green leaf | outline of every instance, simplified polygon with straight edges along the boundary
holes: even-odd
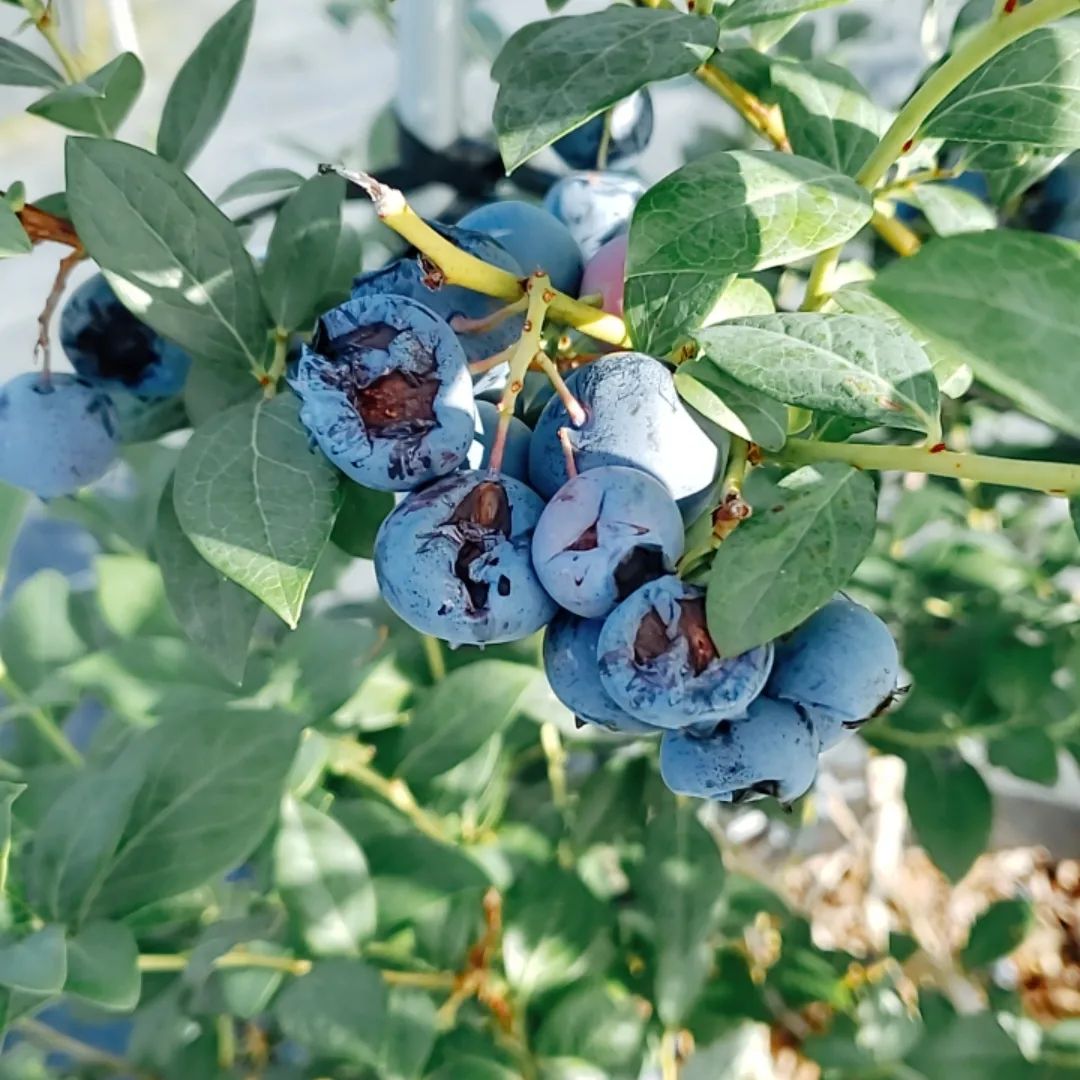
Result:
[[[428,994],[401,987],[393,987],[389,991],[385,1024],[378,1075],[386,1080],[421,1080],[435,1044],[437,1033],[437,1010],[434,1002]]]
[[[204,361],[194,357],[182,394],[184,405],[192,427],[198,427],[210,418],[231,406],[246,400],[253,400],[262,393],[257,381],[252,377],[252,372],[246,368],[222,365]]]
[[[134,146],[112,141],[70,138],[67,143],[67,187],[70,212],[80,238],[126,306],[161,334],[205,360],[254,370],[260,368],[269,326],[254,266],[235,227],[176,166]]]
[[[142,89],[145,71],[141,62],[133,53],[123,53],[78,84],[63,86],[28,106],[28,112],[73,130],[110,138],[123,122]]]
[[[312,956],[358,955],[360,944],[375,934],[375,895],[364,853],[344,828],[331,817],[312,806],[287,795],[281,805],[281,824],[274,846],[274,880],[308,951]]]
[[[990,763],[1008,770],[1020,778],[1051,787],[1057,782],[1059,772],[1057,747],[1047,733],[1039,727],[1028,727],[1009,732],[989,742],[987,750]]]
[[[330,539],[337,547],[356,558],[369,559],[373,557],[375,536],[382,521],[394,507],[394,494],[365,488],[347,479],[343,484],[344,495],[341,509],[335,523]]]
[[[147,760],[146,777],[132,806],[131,815],[93,905],[95,913],[116,917],[197,886],[240,863],[265,835],[274,818],[298,741],[298,721],[286,713],[235,710],[216,713],[203,713],[172,717],[136,738],[131,748]]]
[[[412,783],[433,779],[470,757],[494,735],[506,729],[519,711],[523,697],[537,678],[537,670],[526,665],[497,660],[482,660],[454,671],[436,685],[420,703],[403,734],[398,774]]]
[[[460,849],[439,843],[420,834],[410,832],[400,835],[384,835],[368,839],[363,846],[370,865],[378,908],[379,934],[387,934],[417,919],[426,908],[464,893],[475,893],[478,897],[491,883],[478,864]]]
[[[64,85],[64,78],[54,67],[31,51],[6,38],[0,38],[0,85],[40,87],[60,87]]]
[[[118,638],[129,638],[137,636],[175,633],[176,625],[167,608],[162,577],[158,566],[141,555],[98,555],[93,563],[97,579],[97,602],[105,624]]]
[[[26,790],[27,785],[8,781],[0,781],[0,902],[2,902],[5,892],[8,866],[12,843],[12,804],[19,795]]]
[[[767,503],[754,506],[754,515],[738,527],[719,548],[712,564],[707,595],[707,619],[710,633],[720,653],[731,657],[772,640],[803,622],[849,580],[869,548],[876,528],[876,494],[873,481],[864,473],[838,462],[802,468],[781,480]]]
[[[1070,501],[1070,514],[1076,534],[1080,539],[1080,499],[1074,499]]]
[[[105,1009],[127,1012],[133,1010],[140,1000],[141,979],[138,963],[138,946],[133,932],[122,923],[97,921],[85,925],[67,945],[67,977],[64,987],[65,993],[72,994]]]
[[[993,209],[977,196],[960,188],[941,183],[919,185],[912,191],[902,195],[903,201],[907,202],[921,210],[935,233],[941,237],[965,233],[990,230],[997,227],[997,216]]]
[[[727,6],[720,0],[720,4],[714,11],[721,28],[726,31],[823,8],[846,2],[846,0],[735,0]]]
[[[926,354],[910,336],[883,322],[846,314],[793,313],[748,317],[701,330],[694,336],[706,358],[738,381],[784,403],[863,419],[883,425],[931,433],[935,438],[940,429],[938,388]]]
[[[33,994],[56,994],[62,990],[67,973],[66,952],[63,929],[52,924],[19,940],[0,940],[0,986],[16,991]]]
[[[261,600],[290,626],[295,628],[316,565],[330,535],[340,503],[340,476],[323,455],[311,451],[298,417],[299,404],[292,395],[280,395],[268,401],[243,402],[211,418],[195,432],[181,454],[176,471],[174,504],[179,524],[205,560]]]
[[[638,887],[645,908],[653,917],[656,960],[654,976],[654,999],[660,1020],[667,1026],[681,1025],[692,1010],[708,979],[713,957],[714,913],[721,896],[725,872],[717,844],[696,818],[693,805],[688,803],[664,811],[652,819],[646,831],[644,862],[641,866]]]
[[[375,1065],[383,1043],[383,1031],[387,1015],[387,994],[385,985],[377,970],[357,961],[340,959],[317,962],[309,974],[288,984],[274,1003],[274,1013],[284,1034],[319,1058]]]
[[[858,283],[841,288],[832,297],[833,303],[843,311],[885,322],[898,331],[912,337],[927,353],[941,392],[951,398],[962,397],[970,388],[973,376],[966,354],[953,345],[906,320],[890,306],[872,292],[872,283]]]
[[[25,513],[32,497],[28,492],[0,482],[0,586],[3,583],[10,553],[21,529]],[[0,654],[3,650],[2,639],[0,636]]]
[[[637,205],[631,225],[626,276],[625,309],[635,346],[655,354],[667,353],[680,337],[698,330],[734,276],[792,262],[848,240],[871,219],[870,196],[847,176],[805,158],[764,152],[722,150],[683,166],[647,191]]]
[[[252,639],[262,605],[257,598],[213,567],[200,554],[181,528],[173,503],[173,482],[171,479],[161,497],[153,547],[159,564],[168,603],[188,638],[195,644],[227,679],[238,685],[242,682]]]
[[[216,200],[219,204],[224,202],[256,195],[281,194],[293,191],[303,184],[305,178],[296,171],[283,168],[266,168],[252,171],[230,184]]]
[[[1034,920],[1034,911],[1030,902],[1019,899],[1008,899],[994,903],[979,916],[971,928],[967,942],[962,951],[962,961],[969,970],[985,966],[1015,950],[1023,941],[1032,927]]]
[[[822,60],[812,60],[801,63],[778,61],[773,64],[771,75],[773,95],[783,114],[793,153],[829,166],[846,175],[854,176],[865,162],[891,121],[890,113],[875,104],[861,85],[846,69]]]
[[[26,873],[27,893],[34,910],[45,917],[76,925],[82,920],[94,899],[127,826],[135,800],[146,778],[146,764],[139,743],[130,744],[106,767],[81,771],[50,807],[35,832]]]
[[[599,1066],[608,1075],[632,1074],[638,1061],[645,1032],[645,1020],[637,1003],[632,996],[612,981],[589,980],[570,989],[543,1017],[536,1039],[536,1051],[544,1057],[562,1057],[575,1058]]]
[[[1024,1059],[1016,1042],[999,1026],[996,1009],[975,1014],[950,1016],[942,1025],[929,1026],[927,1036],[918,1042],[906,1058],[907,1072],[926,1078],[948,1077],[952,1080],[1065,1080],[1066,1073],[1055,1077],[1039,1070]]]
[[[1073,435],[1080,435],[1080,367],[1070,359],[1080,350],[1080,325],[1073,316],[1080,291],[1080,243],[1008,229],[939,239],[926,245],[917,256],[892,262],[873,283],[872,291],[918,328],[941,339],[966,355],[977,379],[1014,401],[1019,407]]]
[[[544,147],[647,84],[690,73],[713,53],[717,38],[716,24],[675,11],[612,7],[604,11],[531,23],[512,35],[492,67],[492,76],[500,85],[494,109],[494,122],[505,167],[509,173]]]
[[[1067,25],[1038,28],[998,53],[955,89],[930,115],[921,133],[929,137],[981,143],[1022,143],[1032,147],[1080,148],[1080,29]]]
[[[28,253],[32,248],[32,244],[16,213],[6,201],[0,201],[0,259]]]
[[[184,170],[194,160],[217,126],[233,92],[248,44],[255,8],[255,0],[238,0],[208,31],[180,69],[166,99],[157,140],[157,154]]]
[[[773,314],[776,309],[772,296],[764,286],[749,278],[735,278],[727,287],[714,307],[707,316],[704,325],[712,325],[744,316]]]
[[[907,772],[904,793],[915,834],[929,856],[952,882],[959,881],[986,847],[992,823],[993,805],[992,795],[977,770],[952,751],[922,752],[906,753]]]
[[[706,360],[693,360],[682,363],[674,375],[676,388],[683,399],[705,417],[731,433],[771,451],[781,450],[786,440],[787,428],[787,407],[758,391],[739,383]]]
[[[503,962],[508,981],[524,999],[557,986],[573,983],[600,969],[609,951],[607,933],[609,914],[604,905],[590,892],[576,875],[553,864],[530,867],[511,889],[506,899],[503,945]]]
[[[337,244],[341,229],[341,213],[345,190],[344,180],[335,175],[312,177],[292,194],[278,215],[270,240],[261,278],[264,298],[277,327],[284,330],[290,330],[309,324],[316,314],[316,306],[323,294],[336,257]]]
[[[30,693],[56,669],[72,662],[87,653],[87,645],[76,629],[73,620],[72,593],[67,579],[57,570],[47,569],[39,572],[21,584],[6,606],[0,621],[0,651],[7,674],[23,692]]]

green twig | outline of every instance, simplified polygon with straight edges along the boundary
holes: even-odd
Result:
[[[1080,465],[998,457],[968,453],[958,453],[936,448],[854,443],[830,443],[804,439],[789,439],[783,449],[765,456],[780,462],[799,465],[827,461],[845,462],[856,467],[885,471],[913,472],[956,479],[966,479],[981,483],[1026,489],[1060,497],[1080,496]]]
[[[57,1051],[86,1066],[102,1068],[126,1076],[148,1078],[152,1075],[138,1069],[133,1063],[122,1057],[102,1051],[68,1035],[62,1033],[47,1024],[32,1018],[25,1018],[17,1021],[16,1028],[29,1040],[48,1049]]]
[[[18,0],[27,12],[31,21],[49,45],[62,67],[69,82],[78,83],[83,79],[78,61],[60,40],[57,29],[58,25],[50,3],[43,3],[39,0]]]
[[[441,643],[438,639],[430,635],[422,634],[421,639],[432,680],[439,683],[446,677],[447,671],[445,659]]]
[[[63,759],[76,766],[82,766],[85,762],[83,756],[46,711],[29,700],[0,665],[0,691],[13,702],[18,711],[27,717],[37,732]]]
[[[270,367],[265,373],[259,376],[259,382],[263,385],[265,398],[272,398],[276,394],[278,384],[285,372],[289,339],[289,333],[285,328],[277,327],[274,331],[274,352]]]

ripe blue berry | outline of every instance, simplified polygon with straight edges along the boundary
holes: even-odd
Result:
[[[438,274],[422,261],[414,251],[380,269],[359,275],[353,280],[352,299],[377,296],[389,293],[405,296],[424,304],[449,323],[457,316],[469,319],[483,319],[505,306],[505,301],[461,287],[441,284]],[[519,277],[525,276],[521,266],[500,244],[485,233],[429,221],[435,230],[466,252]],[[524,315],[516,315],[505,319],[489,330],[461,332],[459,337],[469,362],[482,360],[509,347],[520,338]],[[492,381],[491,373],[480,382],[486,385]]]
[[[582,619],[564,610],[556,615],[545,631],[543,654],[545,671],[552,690],[560,701],[580,720],[598,725],[612,731],[627,734],[657,734],[659,729],[636,719],[616,704],[603,688],[598,669],[597,645],[603,622],[598,619]]]
[[[647,89],[642,89],[615,105],[611,111],[609,143],[607,154],[607,164],[614,165],[643,151],[651,140],[654,124],[654,111],[651,95]],[[553,143],[553,149],[572,169],[589,169],[597,167],[603,136],[605,120],[604,114],[599,114]]]
[[[182,349],[161,337],[126,308],[117,297],[102,274],[96,274],[74,291],[61,312],[59,337],[61,344],[76,373],[111,390],[123,389],[144,399],[159,399],[174,396],[182,390],[191,364],[190,356]]]
[[[896,644],[887,626],[869,609],[838,595],[789,635],[776,642],[776,661],[765,692],[771,698],[791,702],[803,708],[815,723],[823,749],[830,748],[890,703],[899,679],[900,665]]]
[[[0,480],[48,498],[69,494],[102,477],[115,460],[120,446],[117,413],[108,394],[82,377],[53,373],[47,382],[40,374],[31,372],[17,376],[0,389]]]
[[[477,418],[474,439],[468,452],[467,463],[469,469],[481,470],[489,468],[491,452],[498,425],[498,407],[486,400],[477,400],[475,404]],[[528,456],[531,431],[526,424],[516,417],[511,417],[502,462],[502,472],[527,484],[528,480]]]
[[[567,426],[579,473],[604,465],[626,465],[645,471],[663,483],[678,502],[708,489],[715,479],[721,456],[716,446],[680,402],[669,370],[661,362],[639,352],[612,353],[572,373],[566,384],[585,410],[587,419],[581,428],[573,428],[564,405],[554,396],[545,407],[536,426],[530,446],[530,479],[535,490],[548,499],[568,480],[564,452],[558,436],[559,429]]]
[[[544,508],[533,536],[533,563],[546,590],[562,607],[590,620],[604,616],[645,582],[672,571],[684,548],[684,527],[678,508],[664,486],[646,473],[623,466],[604,466],[585,472],[568,481]]]
[[[471,211],[460,219],[459,226],[487,234],[499,243],[517,262],[528,275],[537,269],[546,271],[556,289],[576,296],[583,269],[581,252],[576,241],[563,223],[542,207],[515,200],[488,203]]]
[[[585,260],[589,259],[608,241],[627,230],[635,207],[647,188],[640,180],[628,174],[603,171],[580,171],[562,177],[547,192],[543,205],[550,213],[563,222],[578,245]]]
[[[619,705],[638,718],[665,728],[679,728],[699,722],[741,717],[764,688],[774,658],[771,643],[734,657],[719,657],[706,626],[704,591],[670,575],[645,584],[618,606],[605,621],[598,644],[599,666],[604,688]]]
[[[475,420],[471,386],[462,349],[448,325],[426,306],[402,296],[389,295],[349,301],[321,316],[312,344],[305,347],[289,381],[302,400],[301,420],[327,457],[354,481],[377,490],[408,490],[454,470],[464,461],[474,436]]]
[[[728,803],[743,803],[771,795],[787,805],[808,791],[816,777],[819,746],[813,723],[795,705],[760,698],[751,704],[744,719],[721,721],[706,737],[687,731],[672,731],[665,734],[661,746],[660,763],[662,779],[673,792]]]
[[[470,471],[448,476],[407,496],[381,524],[376,540],[374,560],[379,589],[389,606],[413,628],[456,644],[484,644],[517,640],[535,632],[552,619],[556,609],[533,572],[530,554],[532,533],[543,502],[525,485],[505,475],[490,472]]]

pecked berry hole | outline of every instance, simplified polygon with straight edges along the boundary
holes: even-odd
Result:
[[[699,675],[719,656],[707,628],[704,601],[701,597],[680,600],[679,633],[687,639],[690,663],[695,675]]]
[[[434,402],[440,388],[440,381],[433,375],[419,376],[400,371],[391,371],[352,393],[353,404],[367,429],[374,434],[400,435],[404,427],[416,425],[430,426],[435,420]]]
[[[615,569],[614,576],[617,597],[621,601],[643,585],[664,575],[667,571],[663,550],[658,545],[637,545],[623,557]]]

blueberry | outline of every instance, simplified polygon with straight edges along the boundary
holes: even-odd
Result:
[[[72,292],[61,313],[59,335],[62,346],[77,374],[113,389],[122,388],[144,399],[159,399],[174,396],[182,390],[190,368],[191,358],[186,352],[161,337],[126,308],[117,297],[102,274],[96,274]]]
[[[0,389],[0,480],[47,498],[69,494],[102,477],[117,457],[119,446],[119,426],[115,408],[107,392],[80,376],[53,373],[47,383],[39,373],[31,372],[17,376]]]
[[[774,658],[771,643],[734,657],[719,657],[706,625],[704,591],[673,576],[664,576],[642,586],[608,615],[601,632],[598,650],[600,673],[605,689],[619,705],[638,718],[665,728],[680,728],[696,722],[739,718],[763,690]]]
[[[597,645],[603,622],[599,619],[583,619],[563,610],[555,616],[545,631],[543,654],[545,671],[552,690],[556,696],[579,720],[595,724],[616,732],[628,734],[657,734],[659,729],[636,719],[616,704],[603,688],[598,671]]]
[[[493,472],[469,471],[444,478],[407,496],[381,524],[376,540],[374,560],[379,589],[389,606],[413,628],[456,644],[483,644],[517,640],[535,632],[552,619],[556,609],[533,571],[530,555],[532,533],[543,505],[538,496],[518,480]]]
[[[604,466],[581,474],[567,482],[548,503],[538,521],[532,541],[533,563],[546,590],[562,607],[589,620],[603,617],[645,582],[672,571],[684,548],[684,529],[679,510],[664,486],[646,473],[623,466]]]
[[[583,258],[590,259],[604,243],[627,230],[636,204],[646,190],[645,184],[630,174],[601,171],[580,171],[562,177],[547,192],[543,204],[548,211],[565,224],[580,248]]]
[[[891,702],[897,687],[900,669],[897,647],[888,627],[870,610],[842,596],[835,597],[791,634],[777,642],[775,664],[765,692],[767,696],[799,705],[811,716],[821,740],[822,749],[828,749]]]
[[[600,295],[602,309],[621,318],[623,314],[624,284],[628,244],[628,235],[622,234],[605,243],[593,256],[586,265],[581,283],[581,296]]]
[[[663,781],[675,793],[730,803],[743,803],[771,795],[787,805],[809,790],[816,778],[819,746],[813,723],[796,707],[791,704],[760,698],[749,706],[747,718],[719,722],[705,738],[687,731],[666,732],[661,745],[660,764]]]
[[[547,272],[554,287],[563,292],[575,295],[582,276],[582,256],[577,243],[565,225],[544,208],[521,201],[509,200],[489,203],[473,210],[460,219],[460,227],[482,232],[493,238],[513,257],[527,274],[541,268]]]
[[[651,140],[654,124],[654,111],[651,95],[647,89],[641,89],[611,108],[610,135],[606,164],[614,165],[623,160],[641,153]],[[602,112],[553,143],[553,150],[573,169],[589,169],[597,167],[602,142],[605,119]]]
[[[467,464],[470,469],[476,470],[487,469],[490,462],[490,455],[498,424],[498,407],[489,401],[478,400],[475,404],[477,418],[474,438],[468,453]],[[528,456],[531,431],[526,424],[516,417],[511,417],[502,462],[502,472],[524,483],[528,483]]]
[[[407,296],[426,305],[448,322],[459,316],[470,319],[483,319],[503,307],[506,301],[457,286],[440,285],[438,279],[414,251],[378,270],[361,274],[353,280],[352,298],[364,298],[390,293]],[[525,276],[521,266],[500,244],[485,233],[429,221],[436,231],[465,251],[519,277]],[[487,358],[515,343],[520,336],[525,316],[517,315],[504,320],[488,331],[462,332],[459,336],[467,358],[471,362]],[[477,385],[477,391],[498,377],[490,373]]]
[[[662,482],[678,502],[711,487],[721,461],[718,449],[680,402],[669,370],[657,360],[638,352],[612,353],[572,373],[566,384],[588,414],[583,427],[569,431],[579,472],[605,465],[622,464],[643,470]],[[530,477],[533,488],[548,499],[569,479],[558,429],[571,425],[568,415],[559,398],[550,399],[536,425],[530,447]]]
[[[404,296],[387,295],[349,301],[321,316],[311,346],[305,346],[290,382],[302,400],[301,420],[327,457],[357,483],[380,490],[408,490],[456,469],[465,459],[474,436],[475,418],[471,384],[462,348],[447,323],[426,306]]]

